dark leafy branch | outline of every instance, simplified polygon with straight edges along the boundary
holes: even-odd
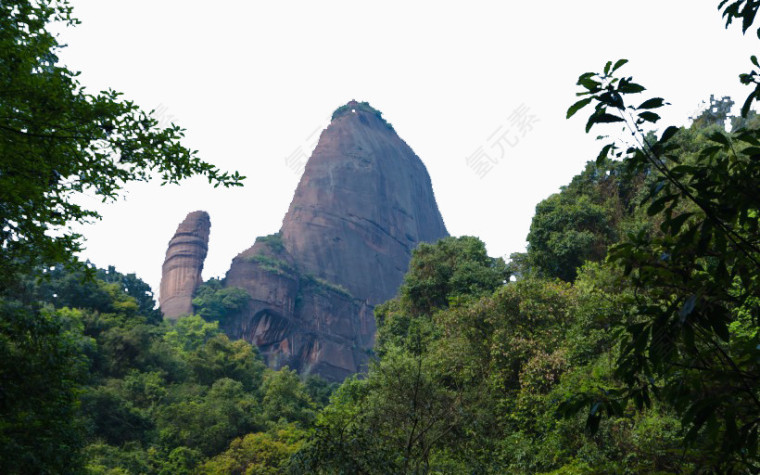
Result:
[[[638,232],[610,249],[609,260],[620,263],[633,284],[642,291],[631,321],[623,325],[619,337],[621,348],[616,371],[624,384],[622,388],[599,388],[578,394],[562,406],[567,414],[589,406],[587,428],[596,431],[602,414],[617,415],[620,402],[631,399],[639,408],[651,405],[651,394],[666,401],[680,412],[688,442],[704,436],[714,439],[726,458],[735,457],[751,468],[755,462],[760,407],[757,358],[760,352],[756,343],[744,346],[733,340],[730,325],[736,326],[735,315],[760,293],[760,256],[756,181],[760,174],[760,131],[750,128],[728,134],[716,127],[703,135],[704,143],[696,153],[685,153],[678,127],[667,127],[658,140],[643,128],[657,123],[661,116],[653,111],[667,104],[661,97],[650,98],[633,107],[630,96],[646,90],[629,77],[615,77],[615,72],[627,61],[607,62],[602,73],[585,73],[578,78],[582,98],[568,109],[568,118],[591,104],[594,108],[586,123],[586,132],[600,124],[620,123],[633,139],[633,146],[619,146],[614,142],[604,145],[596,161],[601,165],[611,157],[620,158],[630,171],[650,175],[649,192],[642,199],[648,216],[660,221],[659,233]],[[745,104],[743,115],[747,115],[752,95]],[[755,81],[757,74],[743,80]],[[741,452],[735,447],[743,447],[750,452]],[[699,365],[686,368],[694,360]]]

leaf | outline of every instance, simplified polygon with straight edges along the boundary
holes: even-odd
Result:
[[[568,119],[571,117],[581,109],[587,105],[592,101],[593,97],[589,97],[576,102],[568,108],[566,118]]]
[[[613,91],[609,91],[600,95],[598,99],[603,103],[607,104],[621,110],[625,108],[624,102],[621,96],[617,92]]]
[[[751,59],[751,61],[756,67],[760,67],[760,64],[758,64],[758,60],[756,56],[754,55],[752,55],[750,59]]]
[[[638,93],[642,92],[646,90],[646,88],[638,84],[634,83],[627,83],[629,82],[623,83],[621,82],[618,91],[625,94],[634,93]]]
[[[693,412],[693,419],[691,422],[692,426],[684,438],[688,441],[694,440],[698,434],[699,431],[713,411],[715,403],[711,402],[706,403],[701,401],[696,403],[689,408],[689,411]],[[683,420],[687,420],[685,415]]]
[[[727,147],[731,144],[730,143],[728,139],[725,135],[718,131],[716,131],[707,136],[707,138],[712,141],[719,143]]]
[[[609,74],[612,64],[612,61],[608,61],[605,66],[604,69],[604,74],[607,75]]]
[[[677,234],[680,230],[683,225],[694,213],[688,212],[690,213],[683,213],[672,219],[668,220],[663,223],[663,226],[667,225],[671,234]]]
[[[648,216],[652,216],[663,210],[667,202],[672,200],[678,196],[674,194],[670,194],[665,196],[661,197],[656,200],[648,207],[647,212]]]
[[[589,77],[581,76],[579,79],[577,84],[584,87],[589,91],[594,92],[600,90],[601,83],[595,81]]]
[[[678,132],[679,128],[675,126],[669,126],[663,133],[660,139],[660,143],[664,143],[666,142],[671,138]]]
[[[745,33],[753,23],[757,12],[757,7],[752,8],[752,6],[749,2],[743,11],[743,17],[742,32]]]
[[[712,239],[714,231],[714,227],[709,220],[702,221],[699,234],[699,239],[697,243],[697,252],[701,254],[705,252],[709,244]]]
[[[614,148],[614,144],[608,144],[603,147],[598,156],[596,160],[597,167],[603,164],[605,160],[608,156],[609,152]]]
[[[756,90],[750,93],[747,98],[741,109],[741,117],[745,119],[748,115],[751,105],[753,101],[756,97],[758,93],[758,89],[756,89]]]
[[[621,122],[625,121],[621,117],[606,113],[602,113],[594,118],[594,123],[606,123]]]
[[[618,69],[627,63],[629,61],[626,59],[621,59],[617,61],[612,68],[611,72],[613,73]]]
[[[650,122],[655,123],[660,119],[659,115],[653,112],[649,111],[645,111],[638,114],[640,118],[646,121]]]
[[[651,333],[651,325],[645,325],[642,332],[637,336],[633,342],[633,348],[637,354],[642,354],[644,351],[649,341],[649,337]]]
[[[606,123],[621,122],[625,121],[621,117],[606,113],[607,112],[601,112],[605,109],[601,109],[596,111],[590,116],[586,126],[586,132],[589,132],[594,123]]]
[[[664,99],[657,97],[645,101],[640,105],[639,105],[637,109],[652,109],[662,107],[664,104]]]
[[[700,158],[707,158],[713,155],[723,149],[723,147],[718,145],[714,145],[716,146],[711,146],[704,149],[699,154]]]
[[[760,147],[760,140],[757,139],[758,132],[754,130],[745,130],[734,137],[738,140],[755,146]]]
[[[755,456],[757,451],[758,441],[758,429],[755,425],[749,432],[747,438],[747,442],[745,446],[748,447],[749,452],[751,456]]]

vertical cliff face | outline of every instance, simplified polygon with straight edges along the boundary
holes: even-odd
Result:
[[[422,162],[377,111],[367,104],[352,101],[337,110],[309,160],[279,233],[259,240],[234,259],[225,280],[225,286],[245,289],[251,297],[247,309],[224,323],[224,330],[230,335],[256,344],[272,367],[287,365],[301,371],[317,373],[331,380],[340,380],[364,368],[374,343],[375,327],[373,307],[395,296],[408,266],[412,249],[421,242],[433,242],[448,235],[435,200],[429,176]]]
[[[318,277],[299,266],[286,250],[280,234],[257,239],[254,246],[240,254],[234,259],[225,279],[225,286],[243,288],[251,296],[245,309],[237,315],[227,318],[222,327],[232,338],[242,338],[256,345],[270,366],[276,368],[286,365],[301,372],[318,374],[329,380],[340,380],[363,369],[368,361],[369,350],[373,347],[376,328],[372,307],[365,299],[354,297],[345,287]]]
[[[176,232],[169,243],[164,263],[162,269],[159,304],[164,317],[170,319],[175,319],[183,315],[192,313],[192,300],[193,294],[200,284],[202,271],[207,252],[210,227],[209,215],[204,211],[196,211],[188,214],[184,221],[179,225]]]
[[[376,110],[353,101],[337,111],[330,125],[322,134],[317,146],[309,160],[290,207],[284,219],[281,234],[286,250],[300,266],[319,277],[346,287],[353,295],[367,300],[372,306],[394,297],[409,263],[411,251],[419,242],[431,242],[448,235],[436,203],[429,176],[422,162]]]

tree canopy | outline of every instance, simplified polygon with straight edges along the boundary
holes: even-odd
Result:
[[[91,94],[78,82],[76,73],[59,64],[57,54],[61,46],[49,28],[51,22],[59,22],[71,27],[77,24],[68,0],[17,0],[0,4],[0,174],[0,257],[1,279],[6,280],[19,265],[67,261],[80,247],[80,237],[66,226],[74,222],[82,222],[99,217],[95,211],[83,208],[76,200],[84,192],[106,200],[115,200],[126,183],[159,177],[162,184],[173,183],[194,175],[205,175],[214,186],[237,186],[243,178],[236,172],[223,172],[180,143],[185,131],[175,124],[162,129],[154,116],[112,90]]]

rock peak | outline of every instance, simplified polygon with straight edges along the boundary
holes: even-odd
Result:
[[[366,368],[374,341],[376,329],[373,313],[374,306],[395,296],[407,270],[412,250],[421,242],[433,242],[448,235],[435,201],[430,178],[422,161],[383,118],[381,113],[366,102],[352,100],[337,109],[309,159],[279,233],[258,239],[254,245],[234,258],[225,280],[225,286],[242,288],[251,296],[247,306],[236,315],[227,317],[222,327],[231,337],[242,338],[257,345],[270,366],[279,367],[285,365],[303,372],[313,372],[331,380],[339,380]]]
[[[359,102],[353,99],[352,100],[336,109],[332,115],[332,122],[333,122],[342,117],[353,117],[362,120],[362,118],[373,117],[383,124],[391,130],[394,130],[391,124],[384,119],[381,112],[373,107],[367,102]]]
[[[381,112],[366,103],[353,100],[335,110],[333,121],[323,133],[306,167],[282,226],[281,233],[284,246],[297,262],[319,277],[347,288],[354,296],[366,299],[373,306],[394,297],[407,269],[412,249],[421,242],[434,242],[448,234],[436,203],[430,178],[422,161],[382,117]]]
[[[201,275],[208,248],[208,242],[210,230],[210,218],[207,212],[199,210],[189,213],[179,225],[168,246],[166,255],[162,270],[159,304],[165,318],[173,319],[192,313],[192,302],[193,294],[202,281]]]

